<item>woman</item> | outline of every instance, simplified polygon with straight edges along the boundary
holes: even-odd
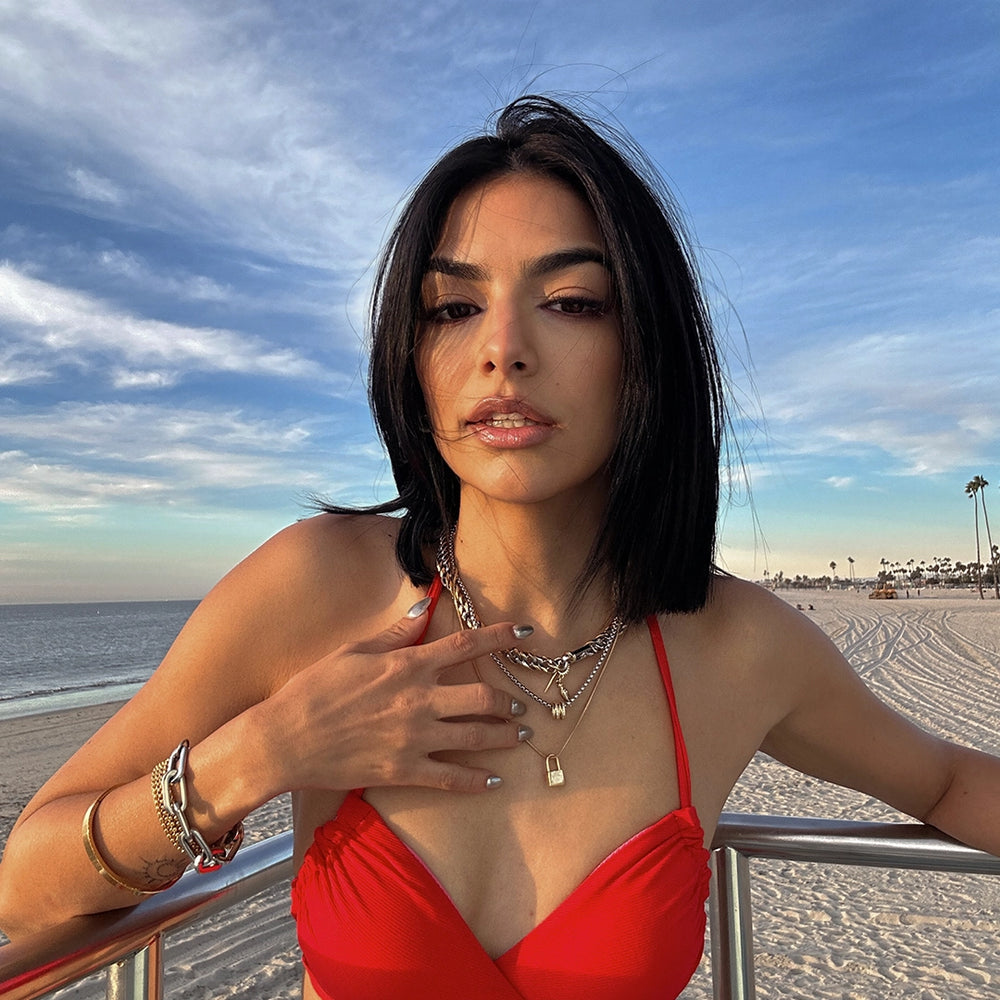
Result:
[[[702,954],[708,847],[723,803],[746,763],[760,747],[794,767],[867,792],[975,846],[1000,853],[1000,761],[929,736],[875,700],[821,632],[770,593],[712,571],[718,484],[720,381],[705,313],[685,250],[656,187],[579,116],[545,99],[524,98],[502,112],[495,132],[447,153],[418,187],[395,230],[380,271],[373,312],[372,401],[399,488],[399,501],[362,513],[328,512],[284,530],[229,574],[200,605],[148,685],[43,787],[14,828],[0,872],[2,922],[13,934],[76,914],[127,906],[176,879],[192,854],[203,868],[225,862],[238,845],[239,822],[257,805],[288,789],[294,792],[297,864],[293,901],[306,968],[306,997],[671,997],[680,993]]]

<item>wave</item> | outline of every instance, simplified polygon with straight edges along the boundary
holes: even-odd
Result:
[[[125,675],[74,684],[68,684],[34,688],[25,688],[15,692],[7,693],[0,692],[0,704],[13,701],[50,696],[67,695],[97,691],[107,688],[115,688],[125,685],[141,685],[149,678],[149,673],[141,673],[133,675]]]
[[[128,700],[143,686],[144,678],[133,681],[104,683],[52,691],[47,691],[0,696],[0,721],[101,704]]]

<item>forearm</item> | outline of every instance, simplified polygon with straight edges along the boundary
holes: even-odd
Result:
[[[142,898],[105,880],[91,861],[84,844],[83,825],[88,808],[105,789],[98,788],[48,801],[20,822],[9,839],[0,868],[0,925],[11,937],[82,914],[136,905]],[[188,793],[187,820],[210,843],[214,843],[258,805],[278,792],[269,788],[267,761],[261,758],[262,745],[252,711],[236,717],[191,749],[186,777]],[[166,835],[159,817],[149,772],[109,791],[92,815],[93,842],[108,868],[125,882],[140,889],[155,890],[177,878],[190,861]]]
[[[937,803],[921,818],[927,823],[970,846],[1000,856],[1000,759],[973,749],[954,746],[951,779],[946,790]]]

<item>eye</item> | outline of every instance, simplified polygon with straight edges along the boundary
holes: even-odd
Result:
[[[607,303],[601,300],[582,296],[562,296],[546,301],[545,308],[551,311],[569,316],[599,317],[604,315],[607,310]]]
[[[424,310],[423,322],[442,324],[460,322],[471,317],[479,311],[478,307],[468,301],[453,301],[440,303]]]

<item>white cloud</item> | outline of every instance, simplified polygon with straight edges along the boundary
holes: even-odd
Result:
[[[68,175],[73,189],[78,196],[85,200],[103,203],[114,206],[121,206],[127,201],[127,197],[120,187],[107,178],[99,176],[84,168],[76,168],[70,170]]]
[[[7,404],[0,412],[0,438],[15,445],[0,457],[0,501],[58,516],[122,503],[191,505],[206,491],[231,497],[222,503],[239,503],[243,491],[270,492],[293,502],[307,491],[335,491],[340,495],[367,496],[386,460],[364,426],[346,428],[342,419],[271,414],[263,417],[235,409],[204,410],[156,404],[65,403],[41,411]]]
[[[0,428],[22,441],[44,442],[48,447],[97,454],[110,459],[139,463],[154,461],[157,455],[192,442],[205,446],[212,444],[220,452],[287,453],[301,449],[314,433],[310,423],[301,419],[271,415],[262,418],[234,409],[212,411],[157,404],[92,403],[66,402],[44,411],[9,407],[0,412]]]
[[[291,349],[273,347],[258,339],[227,330],[183,326],[122,313],[96,297],[33,278],[8,265],[0,265],[0,323],[22,335],[19,345],[6,347],[11,362],[36,380],[43,369],[52,377],[58,365],[71,364],[87,369],[96,363],[97,356],[108,351],[136,373],[129,377],[124,366],[113,377],[123,386],[131,380],[148,388],[173,384],[179,376],[191,371],[229,372],[285,378],[328,378],[321,366]]]
[[[176,266],[168,268],[151,266],[149,262],[136,253],[114,249],[101,251],[92,259],[90,255],[81,255],[80,263],[89,268],[96,268],[100,273],[125,280],[131,285],[146,291],[194,302],[226,302],[235,297],[234,290],[211,279],[204,275],[191,273]],[[65,249],[61,255],[65,257]]]
[[[43,509],[61,517],[67,511],[89,510],[122,501],[162,502],[170,491],[167,484],[151,476],[126,473],[93,472],[72,463],[39,462],[23,451],[0,452],[0,501],[22,507]]]
[[[0,119],[23,134],[43,136],[46,146],[74,164],[68,173],[35,180],[115,214],[127,206],[129,220],[213,233],[215,237],[295,260],[362,267],[372,254],[378,234],[374,224],[398,198],[398,183],[385,181],[373,160],[363,163],[358,144],[366,135],[342,104],[317,100],[315,83],[301,74],[269,7],[258,3],[173,3],[166,7],[120,0],[42,0],[0,8],[0,65],[4,66],[5,88],[0,97]]]
[[[796,349],[769,357],[766,365],[758,365],[757,382],[772,438],[784,452],[801,456],[838,455],[842,457],[878,452],[891,457],[886,470],[897,474],[918,475],[940,473],[979,462],[995,454],[1000,443],[1000,424],[993,402],[996,384],[1000,384],[1000,358],[995,350],[990,317],[966,317],[945,330],[934,324],[915,325],[904,331],[890,331]]]
[[[110,375],[113,386],[117,389],[161,389],[173,387],[178,381],[177,373],[161,371],[144,371],[115,368]]]

